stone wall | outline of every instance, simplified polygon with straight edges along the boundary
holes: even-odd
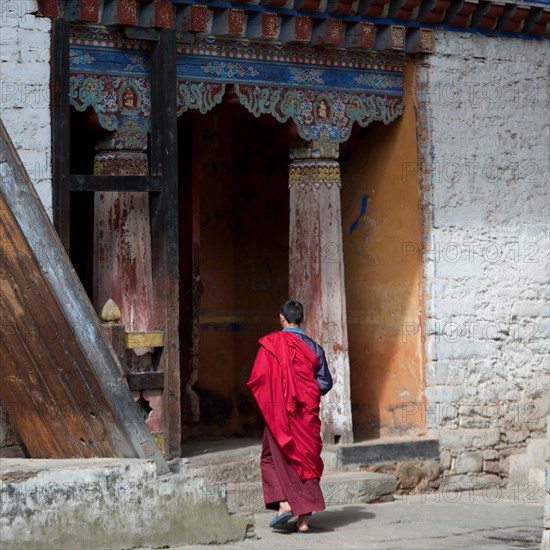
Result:
[[[539,478],[545,464],[539,464],[548,411],[548,364],[549,322],[548,293],[549,164],[548,145],[548,42],[437,31],[436,53],[418,61],[416,89],[407,91],[419,107],[419,158],[425,241],[421,251],[403,246],[403,262],[423,259],[425,300],[422,326],[417,327],[414,320],[404,328],[403,337],[422,329],[426,356],[426,404],[410,405],[423,407],[429,432],[440,438],[441,460],[449,479],[460,488],[517,481],[528,484]],[[403,178],[414,173],[414,167],[403,165]]]
[[[183,545],[217,545],[240,540],[254,535],[254,518],[248,514],[228,515],[226,487],[220,483],[212,483],[195,474],[180,473],[158,476],[153,461],[117,458],[113,459],[71,459],[57,460],[39,459],[32,461],[4,460],[0,477],[0,531],[4,548],[16,549],[53,549],[96,548],[117,550],[121,548],[171,548]]]
[[[47,18],[39,18],[34,15],[37,9],[36,0],[9,0],[0,2],[0,25],[2,30],[0,34],[0,116],[51,219],[52,215],[51,142],[50,92],[50,52],[51,20]],[[11,426],[7,414],[0,404],[0,455],[5,456],[24,456],[17,435]]]

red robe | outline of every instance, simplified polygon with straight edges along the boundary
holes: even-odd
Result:
[[[290,331],[270,333],[259,340],[260,346],[248,384],[262,412],[268,427],[285,457],[301,479],[319,479],[323,471],[323,463],[321,459],[322,442],[320,434],[321,426],[319,415],[320,391],[314,376],[319,362],[313,350],[304,342]]]

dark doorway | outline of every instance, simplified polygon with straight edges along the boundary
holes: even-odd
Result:
[[[278,328],[278,307],[288,296],[288,225],[289,221],[287,129],[270,117],[254,118],[227,93],[223,103],[205,115],[188,115],[179,123],[180,203],[180,332],[182,383],[183,437],[203,436],[260,435],[263,423],[246,385],[257,349],[257,338]],[[194,406],[195,396],[189,391],[188,382],[192,383],[193,391],[198,398],[198,410]]]

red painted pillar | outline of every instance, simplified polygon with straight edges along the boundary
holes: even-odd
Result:
[[[338,143],[307,142],[292,145],[290,150],[291,160],[289,177],[290,199],[290,230],[289,287],[290,297],[303,303],[305,311],[304,330],[323,346],[334,381],[334,388],[322,399],[323,440],[327,443],[353,443],[350,395],[350,380],[342,236],[340,194],[341,180],[338,159],[339,147]]]
[[[121,323],[125,325],[127,332],[140,332],[152,330],[152,298],[151,243],[148,193],[124,192],[96,192],[95,196],[94,215],[95,220],[94,251],[94,300],[96,309],[99,313],[107,299],[112,298],[121,309]],[[149,175],[148,157],[144,151],[147,143],[147,134],[114,132],[113,136],[101,142],[94,163],[94,175],[133,176]],[[129,370],[134,371],[148,370],[151,365],[151,348],[137,348],[128,353]]]

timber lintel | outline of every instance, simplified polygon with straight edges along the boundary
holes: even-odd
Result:
[[[164,389],[164,372],[148,372],[146,373],[131,373],[126,375],[127,382],[131,391],[158,389]]]
[[[69,178],[71,192],[77,191],[92,192],[161,192],[162,188],[161,176],[110,176],[88,175],[71,175]]]
[[[105,0],[102,10],[98,0],[38,0],[38,15],[65,19],[69,21],[107,25],[140,26],[160,29],[167,28],[214,36],[246,37],[253,40],[276,40],[279,20],[286,30],[279,38],[282,42],[307,43],[312,37],[307,37],[309,25],[318,29],[313,44],[340,46],[344,35],[357,23],[369,23],[384,27],[395,25],[406,27],[408,34],[421,27],[425,28],[505,33],[511,35],[542,36],[550,31],[550,6],[541,2],[518,3],[511,0],[497,1],[433,0],[429,2],[413,0],[374,0],[367,2],[356,0],[267,0],[247,2],[243,1],[181,0]]]

